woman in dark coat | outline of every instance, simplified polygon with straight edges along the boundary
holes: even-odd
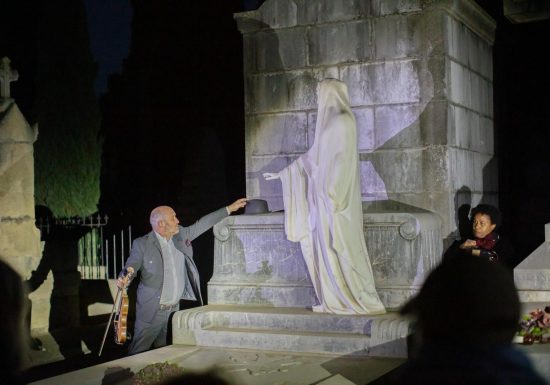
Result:
[[[501,238],[497,232],[501,224],[502,218],[500,211],[494,206],[486,204],[481,204],[471,210],[470,218],[472,223],[472,237],[455,242],[445,253],[445,259],[469,255],[483,258],[495,262],[500,262],[510,267],[513,256],[513,250],[509,242]]]

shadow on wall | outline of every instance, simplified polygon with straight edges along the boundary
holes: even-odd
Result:
[[[433,140],[433,132],[425,132],[427,124],[423,124],[423,115],[434,94],[433,79],[427,61],[421,61],[414,65],[404,64],[398,77],[394,76],[395,68],[388,64],[375,65],[377,72],[366,77],[360,82],[353,82],[349,79],[340,79],[348,83],[350,97],[357,121],[358,141],[361,162],[362,192],[363,200],[384,200],[398,198],[390,191],[401,191],[400,186],[417,183],[422,171],[422,160],[408,156],[407,152],[401,150],[420,146]],[[299,86],[303,87],[304,97],[311,105],[306,124],[305,145],[302,149],[298,142],[288,144],[288,137],[269,130],[272,120],[263,120],[255,126],[249,123],[248,141],[250,148],[247,158],[252,158],[252,164],[247,168],[254,170],[255,162],[263,162],[257,171],[248,172],[249,183],[258,183],[251,189],[269,202],[270,208],[275,211],[282,209],[281,184],[263,180],[262,173],[279,171],[312,146],[315,133],[315,112],[317,108],[316,91],[317,83],[325,77],[339,77],[336,73],[306,72],[299,77],[294,73],[279,73],[269,78],[277,78],[278,82],[273,84],[267,82],[274,80],[264,80],[264,89],[273,90],[269,97],[257,101],[247,96],[247,110],[254,112],[288,110],[299,95],[295,92]],[[269,57],[275,59],[268,63],[262,63],[262,52],[255,53],[260,59],[248,59],[264,70],[285,71],[286,67],[281,55],[286,51],[280,49],[276,31],[262,23],[265,32],[253,43],[263,48],[262,43],[269,47]],[[354,107],[353,102],[365,98],[361,89],[364,85],[375,87],[378,82],[387,84],[389,99],[375,102],[365,107]],[[261,145],[260,155],[275,156],[271,160],[253,159],[255,150]],[[257,78],[249,76],[247,88],[253,91]],[[297,122],[284,122],[285,133],[289,126],[296,126]],[[408,94],[407,101],[396,95]],[[434,112],[429,110],[426,119],[430,119]],[[260,142],[270,134],[268,143]],[[402,78],[409,80],[403,86]],[[293,131],[294,136],[303,132]],[[256,46],[253,52],[261,51]]]
[[[39,288],[47,278],[50,271],[53,275],[53,288],[50,299],[49,331],[58,344],[62,355],[66,358],[82,354],[81,339],[79,334],[80,320],[80,304],[79,297],[81,276],[78,270],[79,259],[78,252],[78,240],[87,233],[87,229],[77,226],[57,226],[52,212],[46,206],[37,206],[35,210],[35,218],[44,218],[50,225],[47,230],[41,232],[41,240],[45,242],[42,257],[39,264],[26,282],[31,293]]]
[[[246,178],[249,185],[253,185],[251,198],[261,198],[267,200],[271,211],[282,210],[282,192],[280,183],[264,180],[262,174],[268,172],[277,172],[285,168],[297,157],[308,149],[313,141],[314,129],[310,128],[312,124],[309,120],[316,109],[316,96],[317,83],[325,77],[315,71],[306,69],[299,74],[283,72],[292,65],[288,63],[296,59],[292,56],[284,54],[283,47],[292,44],[288,39],[282,40],[278,32],[269,25],[255,19],[240,21],[242,29],[246,29],[245,23],[251,23],[250,28],[262,31],[244,41],[249,45],[249,50],[245,50],[245,55],[257,55],[245,59],[245,64],[251,66],[247,69],[245,103],[245,110],[248,115],[246,139],[247,143],[247,160],[252,160],[247,166]],[[293,110],[301,94],[310,106],[307,121],[300,122],[284,114],[271,115],[267,113]],[[254,76],[259,73],[270,75],[268,76]]]
[[[34,215],[50,225],[42,227],[41,234],[41,239],[44,243],[44,250],[39,264],[26,282],[31,293],[36,290],[45,282],[51,270],[53,277],[53,288],[50,299],[49,325],[48,330],[58,345],[61,354],[66,358],[76,357],[84,354],[82,347],[82,340],[91,351],[98,351],[101,343],[102,334],[91,332],[95,325],[106,324],[110,313],[93,315],[89,314],[89,305],[100,303],[105,304],[109,307],[113,305],[113,297],[107,280],[82,280],[78,269],[79,263],[78,243],[80,239],[86,235],[89,229],[85,227],[76,225],[58,225],[50,209],[44,206],[36,206]],[[129,313],[129,319],[133,319],[135,312],[135,306],[131,307]],[[130,286],[130,295],[135,294],[136,287]],[[30,313],[27,321],[30,329]],[[108,339],[112,341],[112,329]]]

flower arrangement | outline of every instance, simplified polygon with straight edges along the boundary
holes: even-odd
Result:
[[[176,364],[171,364],[167,362],[161,363],[156,363],[148,365],[135,374],[132,380],[133,385],[159,385],[168,380],[176,377],[182,375],[184,371],[181,367]]]
[[[550,306],[547,306],[543,309],[537,309],[522,317],[519,324],[519,330],[516,336],[523,337],[522,342],[525,344],[531,344],[537,341],[541,343],[550,342],[550,336],[546,336],[550,333]]]

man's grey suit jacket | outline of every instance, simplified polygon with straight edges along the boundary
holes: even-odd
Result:
[[[159,309],[160,299],[163,283],[163,276],[164,270],[161,248],[155,233],[151,232],[133,241],[130,255],[125,265],[126,269],[131,266],[136,274],[141,271],[141,277],[137,292],[136,318],[147,323],[151,322]],[[187,280],[186,287],[191,287],[196,299],[202,303],[202,298],[200,290],[200,280],[198,270],[194,262],[191,241],[209,229],[229,214],[225,207],[203,217],[190,226],[186,227],[179,226],[179,233],[174,235],[172,239],[176,248],[185,255],[185,264],[186,272],[182,271],[178,273],[178,278]]]

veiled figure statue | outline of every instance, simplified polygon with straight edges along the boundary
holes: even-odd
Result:
[[[363,231],[363,217],[361,197],[356,123],[354,115],[350,108],[346,84],[336,79],[325,79],[318,84],[318,108],[314,143],[309,150],[280,172],[263,174],[266,180],[280,179],[282,183],[286,235],[289,240],[299,242],[319,303],[312,311],[342,314],[385,314],[385,309],[376,291],[372,269],[369,259]]]

